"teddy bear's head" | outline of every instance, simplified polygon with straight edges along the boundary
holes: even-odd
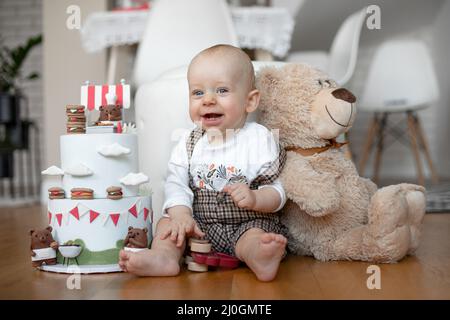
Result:
[[[46,228],[41,230],[33,230],[35,229],[30,230],[31,242],[31,248],[34,249],[39,249],[46,248],[50,247],[50,244],[55,241],[54,240],[52,235],[51,233],[52,229],[51,225]]]
[[[97,121],[118,121],[122,120],[122,107],[119,105],[105,105],[99,107],[100,113],[99,120]]]
[[[301,64],[288,64],[281,68],[267,67],[262,69],[257,76],[257,87],[261,93],[261,98],[259,107],[261,123],[271,129],[279,129],[280,144],[284,147],[297,147],[308,148],[326,146],[330,140],[349,130],[355,118],[355,103],[356,99],[350,91],[340,87],[324,73],[307,65]]]
[[[130,247],[147,248],[148,246],[148,242],[147,237],[148,229],[146,228],[142,229],[136,228],[134,228],[130,226],[128,229],[128,233],[125,241],[127,244],[126,246]]]

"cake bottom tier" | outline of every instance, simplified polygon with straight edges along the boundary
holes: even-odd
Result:
[[[117,267],[119,252],[124,246],[124,241],[127,235],[129,227],[142,229],[146,228],[149,246],[152,239],[152,230],[153,214],[150,197],[126,197],[119,200],[101,199],[84,200],[58,199],[48,200],[48,220],[53,229],[52,233],[60,248],[57,253],[57,261],[63,268],[69,266],[83,266],[87,265],[96,266],[108,265],[110,267],[99,270],[112,270],[103,272],[118,272]],[[58,272],[61,268],[57,268],[50,266],[42,266],[42,270]],[[71,247],[61,247],[67,245]]]

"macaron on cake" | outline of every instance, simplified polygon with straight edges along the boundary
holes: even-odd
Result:
[[[65,198],[65,194],[64,189],[63,189],[59,187],[52,187],[48,189],[49,195],[49,199],[63,199]]]
[[[93,190],[88,188],[72,188],[71,191],[71,199],[93,199]]]
[[[114,186],[110,186],[112,187],[107,188],[107,198],[113,200],[117,200],[122,199],[123,196],[122,189],[121,187]]]

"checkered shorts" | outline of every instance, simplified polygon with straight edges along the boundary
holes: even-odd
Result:
[[[278,214],[272,213],[263,213],[240,208],[235,205],[230,195],[226,193],[205,189],[201,189],[196,187],[193,182],[193,178],[190,174],[190,187],[194,194],[193,208],[194,218],[202,231],[206,233],[206,238],[211,241],[212,245],[214,251],[235,255],[235,247],[238,240],[246,231],[252,228],[258,228],[267,232],[271,232],[286,235],[286,229],[281,225]],[[281,149],[279,156],[263,173],[254,179],[250,185],[250,189],[255,190],[262,185],[273,183],[278,177],[286,159],[285,151]],[[189,162],[195,145],[205,132],[197,129],[192,131],[186,143]]]

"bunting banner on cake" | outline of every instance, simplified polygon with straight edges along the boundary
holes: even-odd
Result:
[[[144,209],[144,221],[146,221],[149,214],[149,209],[145,208]]]
[[[63,214],[62,213],[59,213],[55,214],[59,227],[60,226],[61,226]]]
[[[89,210],[89,214],[90,222],[91,224],[100,214],[98,212],[91,210]]]
[[[76,218],[78,221],[80,218],[79,213],[78,206],[75,206],[71,211],[70,209],[70,214]]]
[[[134,205],[128,210],[133,216],[137,218],[138,216],[138,214],[136,204]]]
[[[110,215],[111,219],[113,222],[116,227],[117,225],[120,217],[120,213],[111,213]]]
[[[144,207],[138,199],[128,210],[120,212],[107,212],[103,213],[93,210],[85,205],[79,203],[67,212],[62,212],[54,213],[53,209],[49,208],[48,213],[47,213],[49,225],[57,223],[60,226],[65,225],[69,225],[70,221],[80,221],[82,217],[83,217],[89,213],[89,223],[93,223],[99,219],[104,226],[110,218],[112,222],[116,227],[120,221],[127,224],[130,222],[131,224],[138,219],[142,219],[146,222],[150,215],[150,222],[153,222],[153,210]]]

